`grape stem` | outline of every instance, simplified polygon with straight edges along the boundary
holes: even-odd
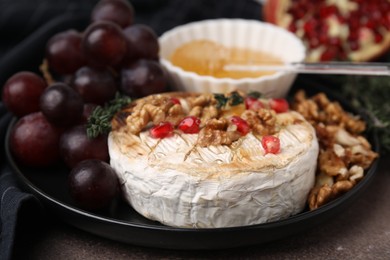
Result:
[[[52,76],[49,71],[49,67],[47,59],[44,59],[42,63],[39,68],[42,73],[45,80],[48,86],[49,86],[55,82]]]

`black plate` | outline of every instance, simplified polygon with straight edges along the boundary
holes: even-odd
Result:
[[[377,165],[377,161],[369,168],[364,178],[351,190],[339,198],[316,210],[306,211],[281,221],[249,226],[228,228],[194,229],[168,227],[156,222],[151,221],[141,216],[123,201],[117,200],[108,210],[95,213],[82,210],[73,203],[67,191],[66,180],[68,171],[64,166],[60,165],[49,169],[39,170],[24,167],[17,164],[14,160],[9,150],[8,135],[15,120],[10,124],[6,138],[6,153],[9,164],[25,188],[36,195],[53,213],[66,222],[85,231],[101,236],[126,243],[153,247],[177,249],[215,249],[239,247],[269,242],[295,234],[316,226],[343,210],[361,194],[369,184],[375,175]],[[295,85],[302,87],[310,94],[322,91],[332,96],[328,89],[317,82],[313,83],[307,80],[298,80]],[[379,143],[375,133],[369,133],[367,137],[373,146],[373,151],[379,151]],[[347,104],[333,95],[333,98],[339,101],[346,108],[350,110]]]

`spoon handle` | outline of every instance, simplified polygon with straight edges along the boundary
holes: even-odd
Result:
[[[224,70],[247,71],[287,71],[299,73],[310,74],[333,74],[356,75],[369,75],[386,76],[390,76],[390,64],[388,63],[354,62],[332,62],[304,63],[288,63],[284,65],[249,65],[229,64],[224,66]]]

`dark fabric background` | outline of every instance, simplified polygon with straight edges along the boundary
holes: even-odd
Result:
[[[12,74],[22,70],[38,71],[37,63],[42,57],[44,43],[49,36],[54,33],[53,28],[58,30],[65,21],[73,20],[76,28],[88,22],[91,9],[96,4],[97,0],[0,0],[0,88]],[[261,19],[261,6],[254,1],[247,0],[134,0],[131,2],[135,9],[135,22],[150,25],[158,35],[175,26],[193,21],[214,18],[236,18]],[[12,258],[13,251],[18,249],[14,247],[16,229],[25,228],[39,229],[45,222],[46,215],[38,200],[32,195],[21,190],[14,175],[8,167],[4,153],[4,141],[7,127],[12,117],[0,101],[0,220],[0,259],[4,260]]]

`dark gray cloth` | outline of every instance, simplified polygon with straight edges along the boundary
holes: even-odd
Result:
[[[65,21],[72,20],[76,23],[88,21],[91,10],[97,0],[60,0],[56,1],[48,0],[0,0],[0,88],[4,85],[5,81],[14,73],[21,70],[28,70],[37,71],[37,60],[42,53],[41,47],[51,33],[52,28],[57,28]],[[150,25],[159,35],[177,25],[199,20],[218,18],[234,18],[261,19],[261,6],[254,1],[250,0],[167,0],[132,0],[135,10],[135,22]],[[39,212],[44,212],[38,200],[31,194],[23,191],[19,186],[15,176],[7,164],[4,152],[4,145],[6,130],[12,117],[6,110],[4,105],[0,103],[0,143],[1,147],[0,160],[0,194],[1,198],[0,209],[0,260],[11,259],[15,240],[15,231],[25,219],[32,219],[31,224],[39,225]]]

